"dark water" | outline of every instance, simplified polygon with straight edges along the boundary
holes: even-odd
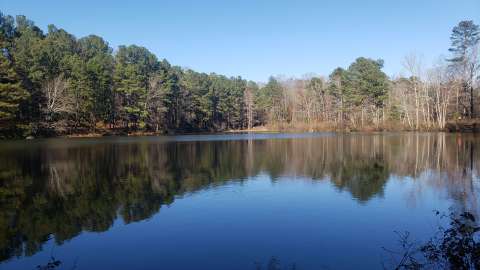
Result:
[[[395,247],[398,238],[394,231],[409,231],[417,240],[426,239],[433,233],[438,221],[432,210],[478,212],[480,185],[478,170],[480,166],[480,137],[471,134],[415,133],[392,134],[348,135],[323,134],[231,135],[81,139],[56,139],[0,143],[0,269],[34,269],[38,265],[47,263],[51,255],[62,261],[62,269],[254,269],[261,263],[264,270],[271,257],[277,258],[282,266],[296,264],[297,269],[380,269],[387,256],[381,247]]]

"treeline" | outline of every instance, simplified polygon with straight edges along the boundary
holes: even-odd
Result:
[[[328,78],[314,77],[302,79],[287,79],[271,78],[267,84],[263,85],[237,77],[201,73],[171,65],[168,61],[159,59],[145,48],[134,45],[118,47],[115,51],[100,37],[92,35],[79,39],[62,29],[49,25],[46,33],[24,16],[13,16],[0,14],[0,133],[2,137],[32,136],[46,136],[75,133],[148,131],[161,133],[174,132],[217,131],[229,129],[243,129],[263,125],[304,126],[310,129],[362,129],[367,128],[384,129],[392,126],[408,129],[426,129],[443,128],[448,119],[473,118],[476,114],[479,62],[478,52],[480,35],[478,26],[471,21],[462,21],[453,30],[451,56],[445,63],[425,71],[415,57],[408,57],[405,62],[408,76],[391,79],[382,71],[383,61],[359,57],[347,69],[336,68]]]
[[[267,85],[258,91],[256,107],[261,116],[268,114],[266,120],[260,116],[261,122],[278,123],[283,126],[297,128],[302,125],[309,129],[339,128],[344,129],[388,129],[421,130],[444,129],[449,120],[455,121],[475,118],[480,115],[476,108],[479,102],[480,40],[480,28],[472,21],[462,21],[452,29],[449,56],[443,57],[431,67],[425,67],[420,56],[410,54],[404,58],[403,63],[406,74],[389,79],[382,69],[384,61],[359,57],[347,68],[337,68],[327,77],[314,77],[302,79],[279,79],[271,78]]]
[[[3,134],[12,136],[22,134],[44,135],[92,132],[99,128],[109,128],[130,131],[142,130],[161,131],[178,130],[187,131],[237,129],[245,127],[245,117],[244,92],[249,82],[239,77],[226,77],[221,75],[200,73],[170,65],[166,60],[160,60],[145,48],[134,45],[120,47],[114,52],[107,42],[100,37],[92,35],[78,39],[64,30],[49,24],[47,34],[24,16],[13,17],[0,15],[1,47],[0,63],[1,67],[0,82],[0,123]]]

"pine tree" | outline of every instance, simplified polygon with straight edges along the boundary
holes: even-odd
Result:
[[[86,126],[90,128],[94,128],[94,119],[93,115],[94,103],[94,92],[91,81],[89,79],[89,75],[87,71],[86,63],[78,56],[72,56],[69,60],[69,74],[68,82],[69,94],[71,94],[73,98],[73,102],[74,106],[73,111],[74,128],[77,129],[82,126]]]
[[[5,134],[6,133],[13,132],[18,126],[18,116],[20,104],[25,101],[28,100],[29,96],[28,92],[22,87],[17,73],[12,67],[11,63],[4,55],[0,54],[0,132]]]
[[[458,25],[454,27],[450,38],[452,47],[448,50],[453,54],[453,58],[447,59],[453,64],[450,66],[454,67],[461,78],[463,87],[463,99],[468,101],[463,104],[463,114],[472,118],[474,115],[474,104],[473,81],[475,78],[475,74],[479,69],[477,45],[480,43],[480,28],[472,21],[461,21]],[[462,103],[457,100],[457,104]],[[457,110],[459,110],[458,105],[457,106]]]

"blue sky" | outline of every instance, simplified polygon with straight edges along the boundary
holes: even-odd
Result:
[[[11,15],[24,14],[44,30],[50,22],[78,37],[94,34],[104,37],[113,48],[123,44],[136,44],[146,47],[160,58],[165,58],[173,64],[204,72],[214,72],[231,76],[236,75],[258,81],[266,81],[270,75],[300,76],[311,72],[327,76],[336,66],[347,67],[357,56],[385,59],[385,72],[390,76],[402,72],[402,57],[412,52],[423,55],[425,64],[430,64],[440,56],[448,54],[450,30],[461,20],[472,19],[480,25],[480,0],[404,0],[400,1],[386,0],[315,1],[299,0],[294,1],[272,0],[190,1],[184,0],[168,1],[116,1],[96,0],[70,1],[60,0],[42,1],[0,0],[0,11]]]

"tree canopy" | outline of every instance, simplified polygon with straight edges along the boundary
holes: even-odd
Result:
[[[63,135],[76,133],[149,131],[159,133],[213,131],[250,128],[263,125],[301,126],[336,129],[361,129],[366,128],[385,129],[393,126],[409,129],[443,128],[447,120],[465,117],[476,117],[475,108],[478,102],[479,49],[480,35],[479,27],[472,21],[463,21],[453,28],[448,68],[434,67],[422,73],[414,57],[407,58],[410,77],[388,78],[383,71],[383,61],[360,57],[347,67],[335,69],[328,78],[311,76],[300,79],[271,77],[266,84],[249,81],[237,76],[229,77],[214,73],[207,74],[171,65],[166,59],[160,59],[146,48],[135,45],[121,45],[115,50],[101,37],[94,35],[79,38],[54,25],[49,25],[45,32],[24,16],[8,16],[0,13],[0,133],[1,137]]]

